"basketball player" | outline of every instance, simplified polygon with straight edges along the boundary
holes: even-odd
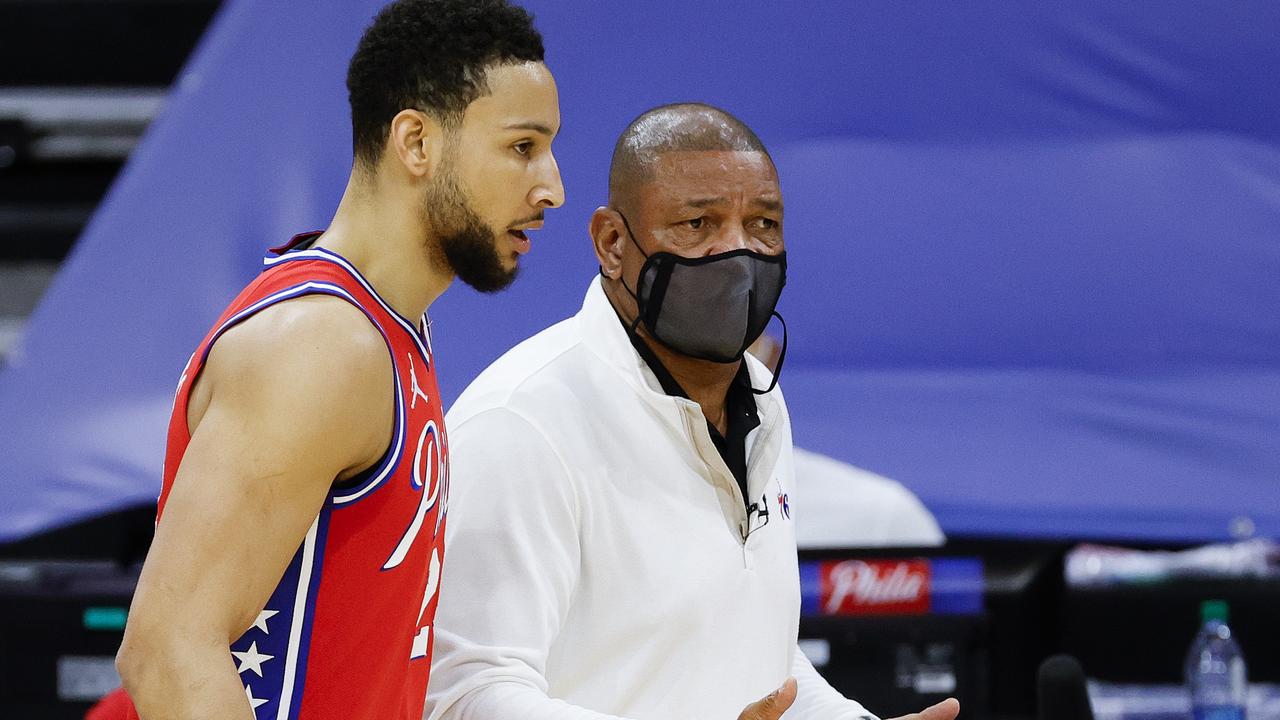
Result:
[[[550,145],[559,127],[558,95],[529,14],[500,0],[398,0],[380,13],[362,37],[348,71],[355,160],[348,185],[328,231],[298,236],[267,262],[267,269],[236,298],[190,359],[180,381],[170,427],[156,534],[137,589],[117,666],[141,718],[420,719],[427,684],[448,491],[448,449],[425,311],[456,277],[484,292],[509,284],[546,209],[561,205],[564,191]]]

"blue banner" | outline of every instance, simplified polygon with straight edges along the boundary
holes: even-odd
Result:
[[[449,398],[513,343],[574,312],[596,268],[584,226],[592,208],[605,202],[607,163],[615,136],[634,115],[655,104],[692,99],[722,105],[752,124],[776,155],[784,188],[791,277],[780,308],[793,330],[783,386],[793,415],[796,443],[897,479],[918,493],[949,534],[1198,542],[1252,532],[1280,537],[1280,100],[1274,77],[1280,62],[1280,5],[1268,0],[1126,4],[1090,0],[1063,5],[927,2],[705,3],[567,3],[532,0],[562,97],[563,130],[556,146],[569,200],[550,214],[516,287],[494,298],[455,286],[432,310],[443,392]],[[347,60],[379,2],[256,2],[228,0],[29,325],[17,355],[0,378],[0,541],[15,538],[156,497],[171,394],[186,358],[225,304],[256,273],[263,248],[327,223],[350,170],[349,128],[343,83]]]

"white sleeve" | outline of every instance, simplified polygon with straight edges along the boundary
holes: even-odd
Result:
[[[578,506],[566,467],[548,440],[532,425],[510,409],[487,410],[449,429],[450,479],[444,565],[434,629],[434,649],[425,716],[434,720],[622,720],[547,697],[546,658],[564,620],[579,575]]]
[[[878,720],[874,714],[866,710],[860,703],[846,698],[828,684],[821,676],[801,650],[797,648],[794,652],[791,671],[797,682],[797,697],[790,709],[782,716],[787,720]]]

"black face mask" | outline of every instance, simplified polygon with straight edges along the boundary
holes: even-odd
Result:
[[[785,283],[786,267],[785,253],[769,255],[743,249],[697,258],[687,258],[667,252],[645,253],[624,215],[619,211],[631,240],[646,258],[635,291],[623,284],[637,302],[638,314],[630,329],[634,332],[639,323],[643,323],[651,336],[671,349],[686,356],[722,363],[740,362],[748,347],[759,338],[772,317],[782,320],[775,308]],[[777,384],[786,350],[786,327],[783,321],[783,346],[772,384],[763,391],[752,389],[755,394],[766,394]]]

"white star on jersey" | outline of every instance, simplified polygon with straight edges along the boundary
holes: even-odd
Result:
[[[256,710],[259,707],[267,702],[267,699],[259,699],[254,697],[250,688],[247,684],[245,687],[245,692],[252,709]]]
[[[279,611],[265,609],[260,612],[251,627],[257,628],[262,630],[264,634],[270,634],[267,625],[267,620],[276,615]]]
[[[247,670],[251,670],[260,677],[263,677],[262,664],[267,661],[274,658],[275,656],[260,653],[256,647],[256,641],[253,641],[247,652],[242,652],[232,651],[232,655],[242,662],[238,668],[238,673],[242,674]]]

